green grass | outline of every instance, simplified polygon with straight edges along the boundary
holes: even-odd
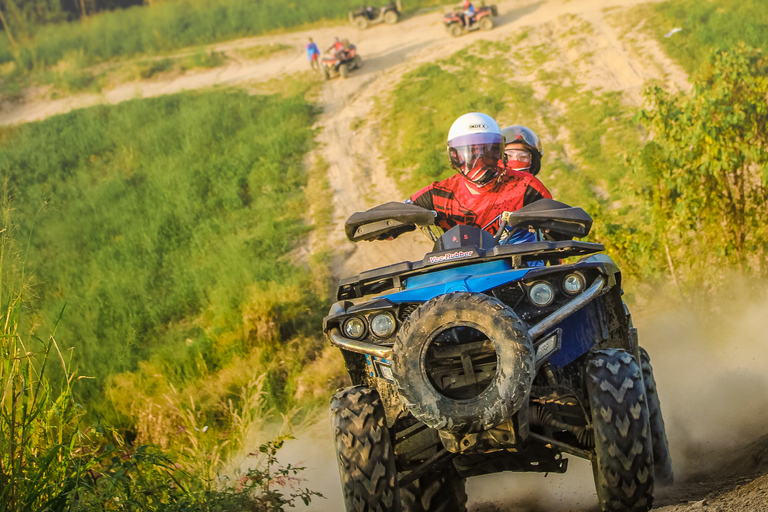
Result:
[[[698,1],[694,0],[675,0],[636,8],[635,18],[646,18],[645,27],[661,42],[666,52],[675,59],[690,73],[698,69],[707,60],[711,50],[732,48],[741,42],[753,47],[768,51],[768,4],[761,0],[747,0],[736,2],[725,0]],[[673,28],[683,29],[668,38],[664,37]]]
[[[273,405],[281,401],[289,374],[302,364],[308,342],[295,342],[294,363],[279,366],[270,363],[292,339],[314,333],[325,308],[325,295],[312,294],[314,276],[284,256],[299,244],[306,244],[309,228],[303,223],[306,177],[301,160],[312,145],[315,110],[302,96],[251,96],[243,92],[226,91],[195,94],[189,93],[85,109],[39,122],[0,130],[0,167],[9,181],[18,212],[20,236],[31,239],[28,268],[35,277],[30,308],[38,313],[35,329],[43,334],[50,328],[45,321],[64,309],[59,335],[74,346],[77,371],[97,378],[84,386],[86,403],[98,405],[116,373],[136,371],[140,362],[145,360],[167,385],[190,386],[226,367],[239,357],[250,357],[271,375],[266,385]],[[107,414],[106,403],[96,409]],[[249,354],[258,345],[260,354]]]

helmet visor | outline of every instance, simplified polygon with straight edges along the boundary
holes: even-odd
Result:
[[[494,175],[502,154],[502,138],[500,134],[484,133],[462,135],[452,140],[449,145],[449,155],[452,167],[462,173],[471,181],[477,183],[484,182],[490,173]]]

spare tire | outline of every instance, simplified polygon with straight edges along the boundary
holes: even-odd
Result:
[[[534,360],[531,337],[513,310],[494,298],[483,294],[455,292],[434,298],[413,312],[401,327],[394,346],[393,371],[397,385],[407,407],[414,416],[431,428],[458,433],[475,432],[490,428],[509,418],[523,406],[528,398],[534,374]]]

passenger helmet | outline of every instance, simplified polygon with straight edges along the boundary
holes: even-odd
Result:
[[[448,150],[451,166],[476,186],[483,187],[495,179],[501,170],[500,163],[503,153],[503,137],[496,121],[488,115],[480,113],[468,113],[458,118],[450,128],[448,136]]]
[[[517,143],[521,144],[528,150],[531,155],[531,161],[529,167],[520,166],[512,167],[509,160],[506,168],[516,170],[523,170],[535,175],[540,171],[541,159],[543,152],[541,141],[537,135],[527,127],[519,125],[514,125],[503,128],[501,132],[505,140],[504,144],[506,149],[506,145]]]

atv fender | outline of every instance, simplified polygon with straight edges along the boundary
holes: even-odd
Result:
[[[621,273],[615,262],[608,256],[604,254],[594,254],[582,258],[577,262],[582,263],[602,263],[602,268],[607,277],[606,288],[609,289],[617,285],[621,286]]]

